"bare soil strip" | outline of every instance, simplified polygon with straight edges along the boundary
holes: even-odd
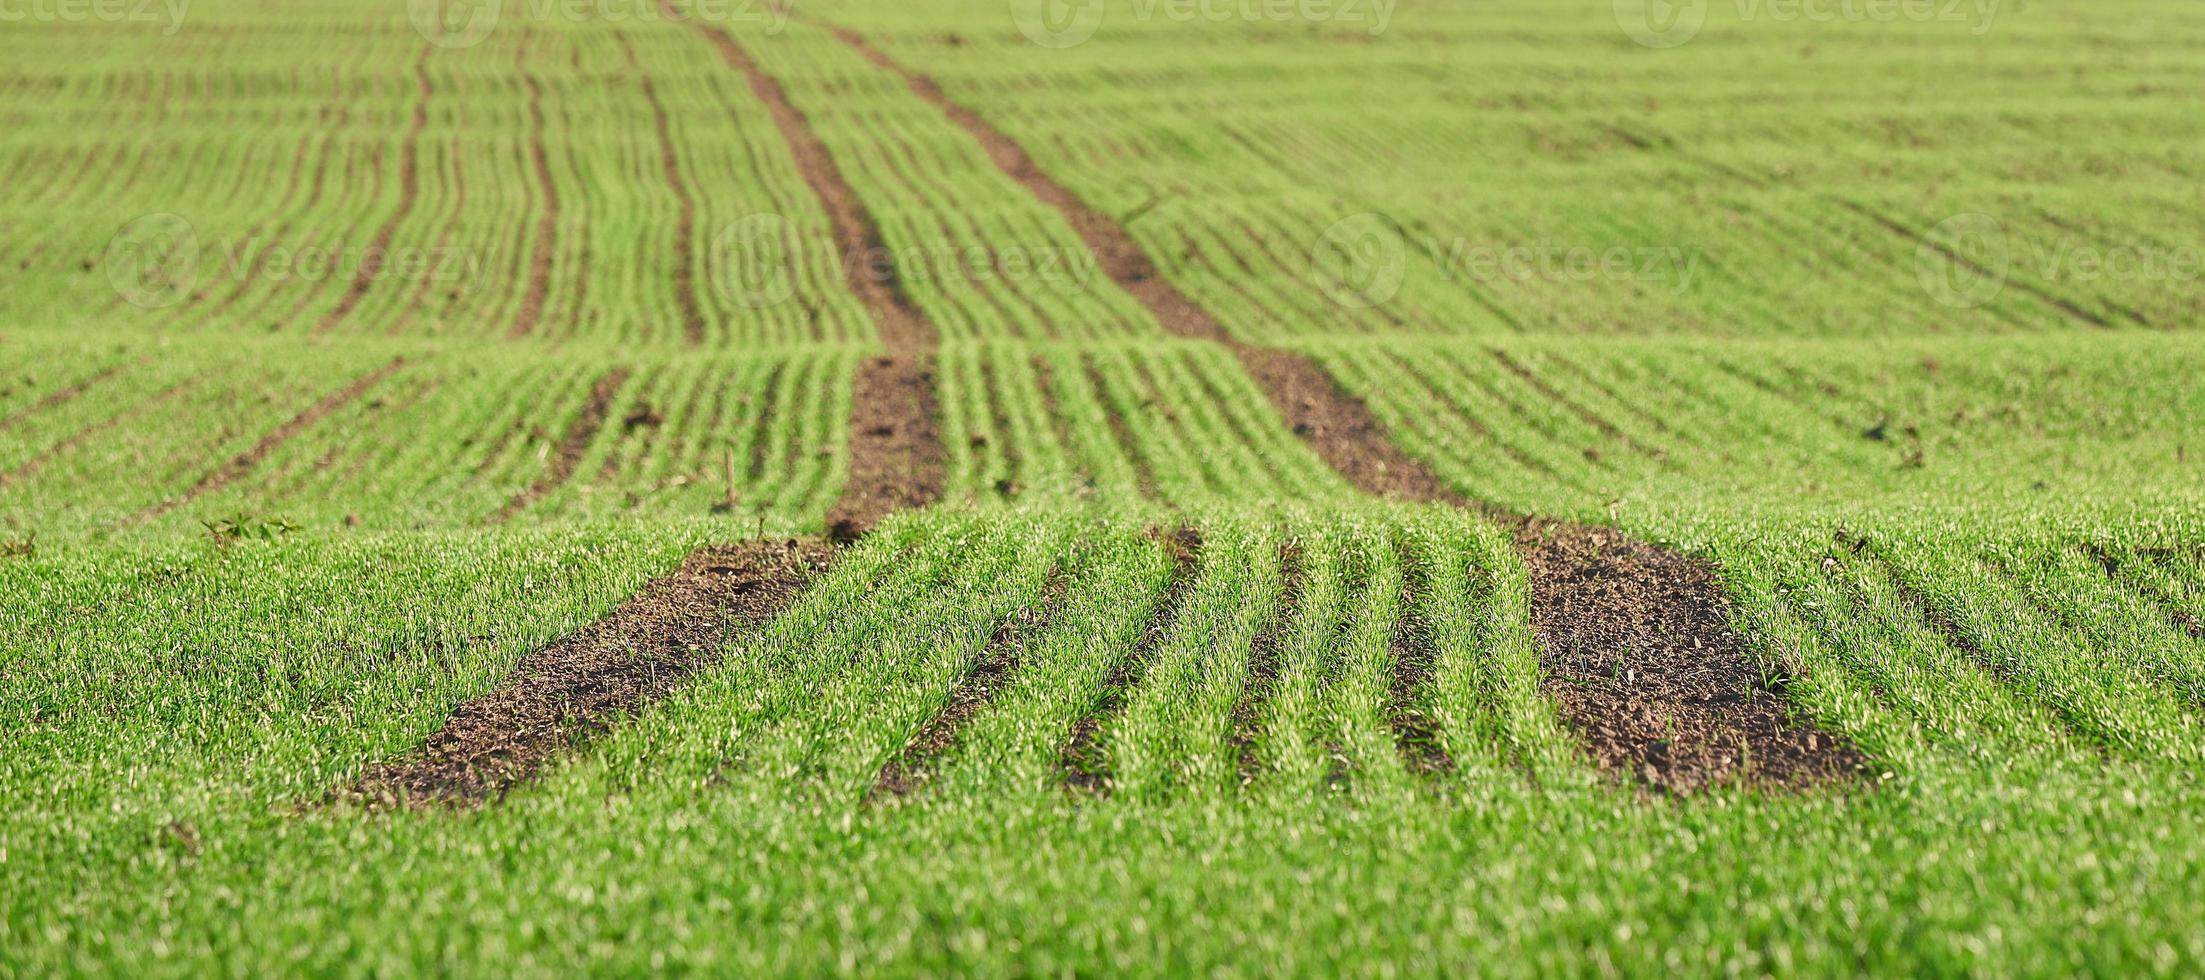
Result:
[[[516,57],[516,64],[528,92],[528,110],[530,121],[529,152],[532,169],[543,200],[535,231],[529,277],[520,308],[508,330],[508,339],[524,338],[534,331],[547,301],[556,246],[556,232],[559,213],[559,200],[544,141],[546,125],[542,104],[543,89],[540,80],[526,68],[529,38],[524,38]]]
[[[678,571],[650,583],[608,616],[529,655],[495,689],[462,703],[422,746],[404,757],[371,766],[356,782],[331,794],[331,801],[349,801],[380,809],[408,806],[466,808],[495,801],[576,744],[664,697],[681,683],[724,658],[732,634],[758,628],[785,611],[832,561],[834,550],[818,542],[783,541],[703,549],[689,557]]]
[[[1232,351],[1297,433],[1309,439],[1326,461],[1367,493],[1424,502],[1446,498],[1448,490],[1428,469],[1385,439],[1381,426],[1362,402],[1346,392],[1316,363],[1298,353],[1249,345],[1234,339],[1217,320],[1161,275],[1147,254],[1116,220],[1094,209],[1043,173],[1017,143],[990,125],[976,113],[948,99],[933,80],[902,67],[853,31],[837,27],[832,32],[876,65],[901,77],[912,91],[966,129],[1004,173],[1063,216],[1081,237],[1105,272],[1122,289],[1143,304],[1163,327],[1178,336],[1222,343]]]
[[[30,417],[53,410],[77,398],[93,387],[113,377],[126,366],[119,363],[104,368],[87,377],[48,394],[34,403],[22,408],[0,420],[0,432],[4,432]]]
[[[1654,788],[1683,793],[1725,780],[1803,786],[1851,768],[1856,754],[1839,736],[1787,723],[1781,694],[1764,684],[1724,617],[1720,584],[1707,563],[1602,530],[1540,522],[1464,500],[1428,467],[1392,443],[1370,410],[1306,355],[1243,344],[1165,278],[1124,228],[1045,175],[1020,146],[973,111],[950,100],[932,79],[904,68],[853,30],[829,26],[834,35],[878,66],[901,77],[912,92],[966,129],[1004,173],[1066,218],[1116,284],[1140,301],[1165,328],[1180,336],[1220,342],[1233,351],[1292,427],[1321,457],[1364,493],[1410,501],[1473,506],[1517,529],[1517,543],[1533,573],[1533,613],[1547,675],[1565,717],[1584,737],[1595,760],[1647,780]],[[1592,662],[1625,682],[1599,689],[1579,682],[1578,667]],[[1615,711],[1635,712],[1635,722],[1610,718]]]
[[[999,624],[984,652],[951,688],[946,705],[923,725],[905,746],[883,767],[868,798],[902,797],[920,788],[933,771],[936,762],[958,746],[963,729],[1005,689],[1015,681],[1026,647],[1048,631],[1067,599],[1068,582],[1060,570],[1052,570],[1039,604],[1026,606]]]
[[[1133,651],[1113,665],[1105,678],[1094,707],[1075,723],[1059,753],[1059,763],[1068,789],[1076,793],[1105,794],[1112,788],[1112,777],[1101,737],[1104,727],[1123,710],[1127,696],[1146,673],[1158,646],[1176,622],[1197,577],[1203,542],[1198,531],[1183,527],[1169,532],[1153,527],[1149,533],[1167,550],[1173,566],[1166,592],[1154,610],[1149,625]]]
[[[570,426],[555,450],[545,474],[510,500],[491,519],[491,523],[504,523],[567,482],[579,467],[582,459],[610,416],[613,401],[632,373],[627,367],[618,367],[606,372],[594,384],[581,412]]]
[[[696,204],[683,175],[669,117],[658,95],[653,80],[644,71],[629,40],[624,35],[615,35],[622,47],[630,67],[635,73],[652,112],[665,180],[677,200],[677,225],[675,233],[675,266],[673,272],[676,304],[681,317],[684,334],[690,344],[701,345],[706,341],[706,321],[700,306],[695,283]]]
[[[251,471],[279,448],[332,413],[346,406],[401,369],[407,361],[400,356],[380,368],[349,383],[300,412],[266,435],[252,447],[206,475],[182,495],[167,499],[125,521],[126,527],[158,518],[209,493],[227,486]]]
[[[1601,529],[1534,521],[1518,534],[1530,573],[1534,629],[1542,645],[1543,693],[1562,706],[1584,743],[1604,766],[1634,774],[1651,787],[1681,794],[1717,785],[1811,786],[1839,781],[1857,773],[1864,760],[1846,740],[1790,719],[1780,680],[1764,681],[1739,637],[1728,625],[1728,608],[1714,569],[1706,562]]]
[[[826,516],[831,535],[838,540],[854,539],[897,510],[927,506],[940,499],[946,479],[948,456],[941,437],[933,364],[938,332],[901,289],[899,273],[877,225],[799,109],[791,102],[778,80],[758,66],[730,34],[717,25],[691,19],[731,68],[743,73],[755,96],[767,107],[799,171],[828,216],[840,252],[846,285],[867,305],[888,355],[866,361],[856,379],[848,478],[842,496]],[[672,5],[661,3],[672,19],[684,19]]]
[[[1409,773],[1420,775],[1434,775],[1454,770],[1455,764],[1445,746],[1436,720],[1423,707],[1424,691],[1432,677],[1436,657],[1429,625],[1417,613],[1422,572],[1411,557],[1403,554],[1404,565],[1400,601],[1388,647],[1394,673],[1387,696],[1387,722],[1394,735],[1396,749]]]
[[[1248,677],[1232,712],[1233,731],[1230,740],[1238,756],[1238,773],[1244,785],[1261,773],[1263,766],[1255,747],[1263,732],[1264,710],[1274,694],[1281,670],[1280,649],[1293,625],[1304,591],[1304,574],[1300,547],[1290,540],[1280,547],[1281,583],[1279,599],[1271,624],[1253,639],[1248,660]]]
[[[410,215],[418,199],[418,140],[427,123],[429,102],[434,91],[426,72],[426,66],[435,46],[426,44],[413,66],[418,95],[401,147],[399,200],[393,213],[377,231],[371,247],[364,257],[354,281],[338,305],[324,319],[315,332],[324,335],[345,319],[364,298],[380,274],[382,266],[389,253],[399,225]]]

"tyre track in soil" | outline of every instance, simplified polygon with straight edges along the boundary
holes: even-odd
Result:
[[[559,198],[545,143],[546,122],[542,104],[543,84],[527,67],[528,52],[534,34],[524,35],[516,57],[516,66],[528,94],[528,114],[530,121],[528,151],[532,171],[542,197],[542,211],[536,224],[528,279],[520,307],[507,331],[507,339],[517,340],[529,336],[536,328],[547,301],[557,241]]]
[[[401,144],[399,201],[394,212],[378,230],[353,282],[337,306],[327,315],[316,329],[316,335],[327,334],[349,316],[370,291],[387,258],[399,226],[412,212],[417,202],[419,181],[418,152],[419,137],[426,127],[429,103],[435,92],[426,72],[426,65],[436,46],[425,44],[414,65],[417,96],[410,122]]]
[[[614,401],[633,372],[628,367],[616,367],[602,374],[594,383],[580,413],[564,433],[550,460],[549,467],[543,476],[509,500],[490,520],[491,524],[504,524],[570,480],[610,416]]]
[[[934,377],[938,331],[903,291],[897,271],[879,228],[806,119],[775,78],[763,70],[727,31],[716,25],[684,17],[670,3],[661,2],[670,19],[689,23],[712,44],[727,65],[744,76],[756,98],[766,106],[799,172],[829,218],[847,287],[866,304],[888,354],[863,362],[855,378],[848,476],[843,493],[826,517],[831,539],[853,541],[895,511],[925,507],[939,500],[946,482],[948,456],[940,434],[940,411]]]
[[[221,489],[248,474],[270,455],[329,415],[347,406],[403,368],[407,362],[404,357],[398,357],[382,367],[352,381],[301,411],[267,434],[252,447],[203,477],[182,495],[169,498],[125,520],[123,526],[128,527],[159,518],[207,494]]]
[[[675,572],[651,582],[603,618],[527,655],[494,689],[463,702],[421,746],[401,757],[369,766],[357,780],[326,795],[323,805],[351,803],[376,811],[406,807],[464,809],[496,801],[574,746],[666,696],[694,675],[722,661],[733,635],[760,629],[787,610],[833,561],[833,549],[818,542],[772,541],[703,549],[690,555]]]
[[[631,42],[625,36],[615,35],[651,109],[664,177],[677,202],[677,220],[673,276],[675,299],[685,337],[690,344],[702,346],[707,338],[707,325],[696,290],[695,267],[696,202],[681,169],[677,145],[673,137],[670,118],[659,96],[654,82],[642,67]]]
[[[1375,496],[1472,508],[1510,528],[1529,571],[1533,628],[1541,650],[1542,687],[1597,764],[1661,791],[1682,794],[1724,783],[1803,788],[1847,778],[1858,768],[1860,756],[1843,737],[1790,719],[1781,678],[1766,681],[1728,621],[1726,602],[1714,567],[1702,560],[1603,529],[1540,519],[1461,497],[1424,464],[1394,445],[1370,410],[1306,355],[1241,342],[1163,276],[1128,231],[1041,172],[1023,148],[971,110],[949,99],[934,80],[903,67],[853,30],[825,23],[822,27],[878,67],[900,77],[911,91],[965,129],[1004,173],[1067,220],[1114,282],[1142,303],[1168,332],[1223,344],[1238,358],[1292,427],[1318,455],[1361,491]]]

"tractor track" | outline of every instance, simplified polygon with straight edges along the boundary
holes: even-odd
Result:
[[[865,360],[855,378],[847,481],[842,495],[826,516],[831,538],[852,541],[896,511],[926,507],[940,499],[946,480],[948,455],[940,434],[940,410],[934,372],[939,332],[902,290],[899,274],[879,228],[807,120],[775,78],[761,68],[724,28],[699,20],[692,23],[730,67],[744,76],[755,97],[766,106],[797,168],[830,220],[847,287],[866,304],[887,354]],[[671,16],[679,13],[669,4],[662,4]]]
[[[1780,689],[1763,679],[1727,617],[1720,581],[1709,563],[1607,530],[1543,520],[1461,497],[1429,467],[1394,444],[1369,408],[1306,355],[1242,342],[1168,280],[1125,228],[1046,175],[1019,144],[946,94],[935,81],[898,63],[856,31],[830,24],[825,29],[949,118],[978,143],[1000,171],[1064,217],[1094,255],[1101,269],[1173,335],[1221,343],[1233,352],[1299,436],[1325,461],[1363,493],[1400,500],[1472,508],[1514,530],[1516,547],[1530,569],[1532,614],[1548,693],[1596,763],[1662,791],[1684,793],[1731,782],[1801,787],[1840,778],[1858,756],[1843,737],[1792,722]],[[1597,685],[1582,672],[1589,663],[1624,680]]]

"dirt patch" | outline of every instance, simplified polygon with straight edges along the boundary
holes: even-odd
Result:
[[[1181,609],[1197,578],[1203,541],[1198,531],[1184,527],[1169,532],[1153,527],[1147,534],[1165,548],[1173,565],[1168,585],[1135,649],[1112,666],[1106,675],[1094,707],[1075,723],[1059,753],[1059,763],[1068,789],[1074,793],[1106,794],[1112,785],[1111,770],[1100,738],[1105,725],[1123,710],[1128,695],[1148,669],[1158,647],[1180,615]]]
[[[883,767],[870,794],[871,799],[907,795],[920,787],[932,772],[935,762],[955,748],[966,725],[1016,679],[1026,647],[1049,630],[1067,600],[1068,584],[1060,569],[1051,571],[1038,604],[1026,606],[999,624],[982,655],[951,688],[946,705],[923,725],[902,750]]]
[[[878,66],[899,76],[911,91],[959,124],[1005,173],[1035,197],[1059,212],[1072,226],[1113,282],[1140,302],[1165,329],[1179,336],[1224,343],[1256,380],[1288,422],[1329,464],[1366,492],[1417,502],[1460,502],[1428,468],[1384,438],[1381,426],[1361,401],[1339,387],[1323,369],[1301,354],[1246,345],[1232,338],[1217,320],[1161,275],[1148,255],[1117,220],[1096,210],[1043,173],[1020,146],[969,109],[950,100],[932,79],[904,68],[853,31],[836,27],[832,33]]]
[[[900,77],[911,91],[965,129],[1004,173],[1067,219],[1114,282],[1144,305],[1165,329],[1180,336],[1223,343],[1234,353],[1292,427],[1324,460],[1362,492],[1409,501],[1471,506],[1520,530],[1518,545],[1533,570],[1533,617],[1551,681],[1546,685],[1602,765],[1624,767],[1657,788],[1681,793],[1734,778],[1758,784],[1803,785],[1843,775],[1857,763],[1857,753],[1831,734],[1787,725],[1779,692],[1764,686],[1723,616],[1721,589],[1706,563],[1607,531],[1538,522],[1462,498],[1425,464],[1392,444],[1370,409],[1307,356],[1238,342],[1210,315],[1164,278],[1120,222],[1104,215],[1043,174],[1021,147],[974,112],[948,99],[933,80],[900,66],[856,32],[829,25],[834,35],[876,65]],[[1067,749],[1066,769],[1074,786],[1097,784],[1092,756]],[[1396,662],[1416,660],[1413,637]],[[1427,734],[1411,731],[1410,740],[1436,744]],[[1611,682],[1607,671],[1620,666],[1624,673]]]
[[[1334,469],[1364,493],[1412,502],[1463,505],[1467,502],[1444,483],[1431,468],[1399,448],[1386,437],[1385,430],[1363,402],[1340,388],[1336,381],[1315,362],[1300,354],[1262,348],[1235,348],[1244,366],[1263,388],[1297,435]]]
[[[1554,701],[1593,757],[1604,767],[1632,775],[1654,790],[1682,794],[1718,785],[1806,787],[1850,778],[1865,761],[1847,739],[1789,718],[1780,677],[1766,678],[1747,655],[1742,640],[1728,625],[1727,603],[1710,564],[1602,529],[1529,521],[1518,532],[1517,544],[1529,567],[1534,629],[1540,643],[1544,693]]]
[[[497,800],[563,752],[661,698],[697,672],[722,660],[731,633],[759,628],[786,610],[833,560],[833,549],[817,542],[782,541],[703,549],[689,557],[676,572],[650,583],[606,617],[523,658],[510,675],[493,690],[462,703],[420,748],[402,758],[373,765],[354,783],[331,794],[331,802],[348,801],[379,809],[407,806],[471,807]]]
[[[418,199],[418,140],[427,123],[429,102],[435,92],[425,70],[430,56],[436,49],[435,45],[425,44],[414,65],[417,96],[410,123],[401,143],[399,199],[392,214],[378,230],[353,282],[338,304],[323,320],[316,330],[316,334],[325,334],[342,322],[358,305],[381,275],[383,264],[389,254],[399,225],[410,215]]]
[[[616,34],[631,70],[635,73],[652,112],[664,178],[677,203],[674,267],[674,297],[685,337],[692,345],[702,345],[706,339],[706,321],[700,306],[695,285],[695,246],[696,204],[682,172],[669,117],[659,97],[652,79],[643,69],[630,42],[625,36]]]
[[[630,376],[630,369],[623,367],[609,370],[595,382],[580,413],[568,429],[554,451],[545,474],[510,500],[491,519],[491,523],[504,523],[535,503],[570,479],[610,415],[615,398]]]
[[[839,540],[854,539],[895,510],[928,506],[941,498],[949,459],[940,437],[940,418],[934,382],[934,354],[939,332],[902,290],[900,275],[878,226],[803,115],[776,79],[757,65],[731,35],[717,25],[678,16],[678,11],[662,2],[669,15],[688,21],[711,42],[725,63],[744,75],[755,96],[767,107],[802,176],[829,218],[847,287],[866,304],[889,356],[866,361],[856,379],[848,483],[828,516],[829,534]]]
[[[855,540],[895,511],[924,507],[940,498],[946,479],[947,458],[938,429],[939,416],[931,357],[914,354],[867,359],[856,376],[847,484],[826,518],[831,537],[839,541]]]
[[[555,255],[559,200],[545,145],[545,118],[542,106],[542,84],[526,67],[531,36],[525,35],[516,55],[516,65],[528,93],[529,137],[529,159],[542,199],[543,210],[537,219],[528,280],[520,307],[508,331],[509,340],[525,337],[535,330],[548,297],[550,276]]]
[[[223,488],[251,471],[279,448],[332,413],[351,403],[400,370],[407,363],[402,356],[380,368],[351,382],[300,412],[266,435],[252,447],[205,476],[182,495],[170,498],[128,519],[124,525],[133,525],[161,517],[206,494]]]

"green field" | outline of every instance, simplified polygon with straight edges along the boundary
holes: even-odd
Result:
[[[528,974],[1633,975],[2185,975],[2205,972],[2205,10],[2183,0],[1266,2],[845,0],[549,3],[216,0],[138,7],[0,0],[0,976]],[[348,794],[508,692],[539,691],[527,771],[467,804]],[[649,599],[707,546],[833,537],[837,557],[765,617]],[[534,688],[541,661],[627,614],[714,632],[677,676],[633,633],[592,668],[653,689],[607,713]],[[1652,583],[1538,536],[1554,526],[1677,561]],[[1713,600],[1678,661],[1647,643],[1694,613],[1678,597]],[[1755,754],[1780,743],[1824,753],[1810,777]],[[1720,721],[1748,701],[1783,735]]]

